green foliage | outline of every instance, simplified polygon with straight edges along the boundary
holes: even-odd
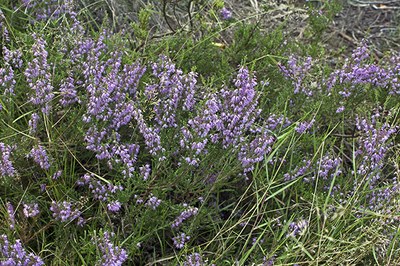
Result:
[[[309,5],[309,28],[308,37],[312,40],[316,42],[320,41],[322,36],[331,25],[335,16],[342,10],[342,4],[338,1],[326,1],[321,5],[314,6],[311,2]]]

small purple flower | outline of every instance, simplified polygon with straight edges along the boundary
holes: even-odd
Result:
[[[285,117],[282,115],[270,114],[267,120],[266,128],[270,130],[275,130],[278,126],[282,126],[280,127],[285,128],[291,124],[291,121],[290,121]]]
[[[15,216],[14,209],[13,205],[9,202],[6,203],[8,217],[9,221],[9,226],[11,230],[15,230]]]
[[[4,61],[4,66],[0,68],[0,88],[3,89],[3,94],[8,96],[15,95],[14,93],[14,89],[16,82],[15,78],[14,77],[14,71],[12,60],[13,55],[16,54],[11,51],[5,46],[4,45],[2,50],[3,50]]]
[[[288,233],[288,236],[292,236],[295,237],[298,235],[303,235],[307,229],[308,227],[308,221],[302,219],[295,222],[293,222],[289,224],[289,229],[290,233]]]
[[[29,154],[28,157],[32,158],[42,169],[47,170],[50,168],[49,157],[48,159],[47,153],[44,147],[40,145],[39,145],[36,147],[32,148],[32,149]]]
[[[286,181],[290,181],[295,179],[306,174],[306,172],[310,169],[311,165],[311,160],[303,160],[302,163],[303,165],[299,167],[298,165],[291,174],[288,173],[284,174],[284,180]]]
[[[10,42],[9,33],[5,23],[5,18],[4,14],[1,9],[0,12],[0,35],[5,42]]]
[[[354,62],[358,64],[367,59],[370,57],[370,53],[368,45],[366,40],[364,38],[361,42],[361,43],[353,52],[351,56]]]
[[[37,256],[32,253],[27,253],[22,245],[21,240],[17,239],[14,244],[11,244],[7,236],[2,234],[0,237],[0,258],[2,259],[0,263],[1,266],[16,265],[25,265],[40,266],[45,265],[41,258]]]
[[[78,179],[76,183],[79,186],[87,186],[90,190],[92,194],[94,199],[99,200],[104,202],[108,200],[111,195],[123,190],[123,187],[120,185],[113,185],[112,183],[108,183],[104,184],[99,180],[95,180],[93,174],[85,174]]]
[[[193,253],[186,256],[186,260],[187,261],[183,262],[183,266],[201,266],[206,265],[206,261],[204,261],[201,255],[202,254],[197,253]]]
[[[154,196],[153,196],[149,197],[149,198],[145,204],[145,206],[146,206],[154,210],[160,205],[161,201],[161,200]]]
[[[16,172],[10,159],[12,150],[11,146],[5,144],[1,142],[0,143],[0,175],[5,176],[14,176]]]
[[[176,249],[182,249],[184,246],[186,242],[190,240],[190,236],[186,236],[186,234],[185,233],[181,233],[181,234],[177,236],[172,238],[174,245]]]
[[[22,4],[23,8],[28,10],[32,16],[31,23],[35,23],[36,20],[40,21],[55,20],[64,14],[73,14],[73,0],[66,0],[60,1],[56,0],[46,1],[22,0]]]
[[[114,233],[104,232],[103,237],[101,238],[96,238],[95,241],[98,242],[98,247],[101,253],[102,253],[102,257],[101,258],[96,265],[107,266],[120,266],[127,260],[128,256],[126,250],[116,246],[112,243],[110,238],[114,236]]]
[[[78,226],[83,227],[86,222],[86,221],[83,217],[79,216],[81,217],[78,217],[77,224]]]
[[[62,172],[62,170],[61,170],[57,171],[57,172],[53,174],[52,179],[55,180],[57,180],[60,176],[61,178]]]
[[[118,192],[123,190],[123,187],[120,185],[114,185],[110,183],[104,184],[104,185],[99,180],[90,182],[88,186],[92,193],[95,199],[102,201],[107,201],[110,195]]]
[[[135,194],[134,197],[135,201],[136,199],[136,204],[143,204],[144,203],[144,199],[141,197]]]
[[[341,106],[337,108],[336,113],[342,113],[345,109],[345,107],[343,106]]]
[[[74,220],[81,216],[81,212],[77,209],[73,209],[73,204],[70,202],[65,201],[58,203],[53,201],[51,205],[50,209],[53,213],[53,217],[55,220],[59,220],[62,222],[69,222]]]
[[[48,54],[46,50],[46,42],[43,38],[38,36],[34,33],[33,37],[36,41],[32,47],[34,58],[31,62],[28,62],[28,66],[24,73],[29,86],[33,92],[31,99],[32,103],[41,107],[41,111],[45,114],[48,115],[51,109],[50,103],[54,96],[53,87],[51,83],[52,77],[50,67],[47,60]]]
[[[304,59],[300,59],[293,55],[288,58],[287,66],[280,64],[279,65],[280,70],[287,79],[291,80],[294,87],[294,93],[297,94],[302,93],[309,97],[313,95],[313,91],[308,84],[305,83],[306,78],[311,69],[313,65],[312,58],[308,57]]]
[[[121,207],[121,203],[118,201],[113,201],[107,204],[108,211],[109,210],[111,212],[117,212],[119,211]]]
[[[78,186],[82,186],[87,185],[92,181],[93,174],[85,174],[79,178],[76,183]]]
[[[343,161],[339,158],[335,158],[331,156],[327,155],[326,155],[319,161],[319,165],[318,174],[320,176],[324,179],[326,179],[329,177],[339,176],[342,172],[342,171],[339,166],[342,162]]]
[[[220,11],[221,18],[224,20],[228,20],[232,18],[232,11],[228,9],[225,7],[223,7]]]
[[[37,113],[33,113],[31,116],[31,118],[28,123],[29,127],[29,133],[31,134],[35,134],[37,130],[37,126],[40,118],[38,114]]]
[[[263,263],[260,265],[265,266],[273,266],[275,263],[274,264],[275,260],[275,256],[273,256],[269,258],[265,257],[263,259]]]
[[[26,218],[27,217],[34,217],[38,215],[40,211],[39,212],[39,207],[37,203],[25,204],[24,202],[23,207],[23,212]]]
[[[146,165],[139,167],[140,174],[145,181],[147,180],[150,174],[151,170],[150,166],[151,165],[147,164]]]
[[[194,207],[190,207],[188,208],[182,212],[181,213],[173,222],[171,226],[172,228],[176,228],[180,226],[182,223],[184,221],[188,219],[193,216],[197,215],[198,211],[198,208]]]
[[[47,187],[47,185],[43,183],[41,185],[40,183],[40,188],[41,192],[45,192]]]
[[[313,125],[315,121],[313,118],[311,121],[307,122],[308,121],[301,122],[295,127],[295,131],[300,134],[302,134],[308,131]]]
[[[76,88],[75,87],[74,80],[72,77],[68,77],[61,83],[60,88],[61,99],[60,100],[60,104],[65,107],[79,101],[77,94]]]

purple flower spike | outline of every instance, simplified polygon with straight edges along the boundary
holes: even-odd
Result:
[[[12,150],[11,146],[9,146],[5,144],[0,142],[0,175],[3,176],[14,176],[16,172],[15,168],[14,168],[12,163],[10,159]]]
[[[114,212],[114,213],[119,211],[121,207],[121,203],[118,201],[112,201],[114,202],[109,202],[111,203],[107,204],[107,207],[110,212]]]
[[[32,90],[33,94],[31,97],[31,102],[35,105],[40,106],[43,113],[49,115],[51,108],[50,102],[54,98],[53,87],[51,83],[52,77],[51,73],[50,66],[47,61],[48,53],[46,50],[46,42],[43,38],[33,35],[34,39],[36,39],[36,43],[32,47],[34,57],[32,61],[28,63],[28,67],[25,71],[25,76],[29,86]]]
[[[65,201],[58,203],[53,201],[51,205],[50,209],[53,213],[53,218],[62,222],[69,222],[74,220],[80,217],[81,216],[81,212],[77,209],[73,209],[73,204],[70,202]]]
[[[9,221],[9,225],[10,229],[14,231],[15,229],[15,214],[13,205],[9,202],[6,203],[8,217]]]
[[[176,228],[180,226],[182,223],[184,221],[188,219],[193,216],[197,215],[198,211],[198,208],[194,207],[190,207],[188,208],[182,212],[181,213],[173,222],[171,226],[172,228]]]
[[[40,266],[45,265],[41,258],[37,256],[32,253],[27,253],[22,245],[21,240],[17,239],[14,244],[11,244],[10,241],[6,235],[0,235],[0,258],[2,259],[0,263],[1,266],[16,265],[25,265]]]
[[[208,265],[207,262],[207,260],[203,260],[203,258],[201,254],[197,253],[193,253],[186,256],[186,260],[187,261],[183,262],[183,266],[199,266]]]
[[[145,206],[146,206],[154,210],[161,204],[161,200],[154,196],[150,196],[146,203],[145,202]]]
[[[32,149],[29,154],[28,157],[32,158],[42,169],[47,170],[50,168],[50,164],[49,159],[47,155],[47,153],[43,146],[39,145],[36,147],[32,148]]]
[[[186,236],[186,234],[185,233],[181,233],[181,234],[173,238],[172,238],[174,245],[176,249],[182,249],[184,246],[186,242],[190,240],[190,236]]]
[[[315,121],[313,118],[311,121],[307,122],[307,121],[299,123],[296,127],[295,129],[297,133],[302,134],[307,132],[313,125]]]
[[[102,253],[102,257],[101,258],[96,265],[107,266],[120,266],[127,260],[128,256],[126,250],[114,245],[111,241],[111,237],[115,236],[114,235],[113,233],[105,232],[104,233],[102,238],[100,238],[96,239],[98,243],[98,247],[101,253]]]
[[[26,218],[27,217],[34,217],[38,215],[40,211],[39,212],[39,207],[37,203],[32,203],[30,204],[23,204],[23,212]]]

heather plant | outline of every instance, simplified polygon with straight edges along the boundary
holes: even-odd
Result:
[[[0,265],[210,265],[383,264],[394,265],[399,262],[398,219],[399,182],[398,177],[398,128],[399,54],[391,54],[379,61],[370,58],[368,42],[364,41],[341,63],[328,67],[322,57],[316,58],[305,48],[290,41],[280,28],[264,34],[256,24],[239,21],[230,5],[221,1],[206,4],[189,23],[193,23],[189,40],[183,30],[157,40],[146,40],[151,19],[150,7],[140,15],[140,20],[120,32],[108,24],[93,26],[89,10],[79,10],[74,2],[22,1],[23,7],[9,4],[5,13],[0,15],[2,54],[0,69],[0,225]],[[29,22],[22,31],[9,24],[13,8],[29,17]],[[224,48],[220,41],[231,34]],[[132,29],[139,32],[132,42]]]

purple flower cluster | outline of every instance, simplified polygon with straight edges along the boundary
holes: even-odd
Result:
[[[354,190],[360,185],[359,182],[364,182],[361,180],[365,180],[369,186],[370,192],[367,196],[368,200],[368,208],[375,211],[385,210],[385,206],[400,194],[400,186],[395,178],[392,179],[383,172],[387,162],[387,154],[392,144],[390,140],[397,130],[392,126],[387,123],[378,123],[379,112],[378,114],[373,115],[371,120],[356,118],[356,126],[360,136],[357,141],[357,145],[355,155],[358,163],[357,165],[356,172],[358,177],[355,181]]]
[[[33,147],[28,155],[28,158],[32,158],[34,161],[34,162],[38,164],[42,169],[47,170],[51,167],[47,153],[44,147],[40,145],[36,146],[38,147]]]
[[[148,164],[145,165],[140,167],[139,168],[140,176],[146,181],[150,175],[151,171],[150,165]]]
[[[284,174],[284,181],[290,181],[303,176],[303,182],[309,183],[313,181],[318,177],[322,178],[324,180],[329,180],[335,176],[339,176],[343,173],[342,164],[342,159],[341,159],[330,154],[327,154],[314,163],[310,160],[304,159],[301,164],[297,166],[294,170],[289,173]]]
[[[397,200],[400,194],[400,185],[395,177],[394,179],[389,179],[385,182],[380,187],[376,186],[375,187],[368,196],[368,207],[370,210],[389,215],[393,215],[393,213],[398,213],[400,209],[398,206]]]
[[[263,263],[260,265],[265,266],[273,266],[275,263],[275,258],[276,260],[275,256],[273,256],[269,258],[265,257],[263,259]]]
[[[182,249],[184,247],[185,243],[189,241],[190,240],[190,236],[186,236],[186,234],[182,232],[181,234],[172,238],[174,246],[177,249]]]
[[[152,195],[151,195],[147,201],[146,200],[145,206],[146,206],[154,210],[161,204],[161,200],[156,197]]]
[[[60,88],[59,88],[61,96],[60,103],[64,107],[80,101],[77,95],[77,92],[75,86],[74,80],[72,77],[68,77],[62,82],[61,83]]]
[[[83,121],[89,125],[85,138],[87,145],[87,149],[95,152],[98,159],[102,160],[106,160],[111,169],[115,164],[124,166],[123,174],[127,176],[131,176],[134,170],[134,166],[139,149],[138,145],[121,143],[122,137],[120,133],[120,129],[126,126],[135,119],[136,119],[142,134],[150,129],[140,116],[137,106],[133,99],[136,99],[136,89],[139,80],[146,69],[137,63],[129,65],[122,65],[122,53],[118,51],[111,52],[109,59],[105,60],[100,59],[103,53],[107,52],[107,47],[104,42],[107,35],[105,31],[96,42],[93,39],[81,40],[76,44],[77,48],[70,52],[73,64],[72,68],[77,70],[83,69],[83,85],[87,93],[86,112],[83,116]],[[76,93],[73,89],[72,79],[68,79],[62,88],[64,94],[68,95],[68,104],[71,100],[77,101]]]
[[[266,129],[271,130],[275,130],[278,126],[282,126],[280,127],[285,128],[291,125],[292,123],[289,119],[282,115],[270,114],[266,122]]]
[[[140,133],[141,133],[145,141],[146,146],[149,151],[151,155],[156,156],[161,153],[161,154],[166,150],[162,147],[161,142],[161,138],[159,134],[156,132],[160,130],[155,129],[150,126],[146,122],[140,109],[136,109],[138,110],[134,110],[133,114],[136,121],[138,125]],[[162,158],[164,157],[159,157]]]
[[[303,160],[302,164],[304,165],[300,166],[297,166],[294,171],[293,170],[291,174],[288,173],[284,174],[284,180],[286,181],[290,181],[302,176],[306,174],[311,168],[311,164],[312,164],[311,160]]]
[[[93,179],[93,175],[87,174],[86,174],[80,178],[77,182],[78,187],[79,186],[87,186],[90,190],[94,198],[94,199],[102,201],[108,201],[111,195],[123,190],[123,187],[120,185],[114,185],[110,183],[104,184],[103,185],[101,181]],[[115,203],[111,205],[115,206]]]
[[[159,160],[164,160],[166,153],[162,138],[167,129],[179,129],[181,134],[175,134],[174,139],[179,143],[181,150],[175,152],[182,154],[181,160],[191,165],[198,165],[201,154],[207,154],[209,145],[220,144],[226,149],[237,148],[241,149],[240,158],[243,168],[250,171],[255,163],[261,161],[270,150],[273,139],[264,129],[265,125],[254,125],[261,111],[257,108],[258,98],[255,88],[257,84],[252,74],[245,68],[240,68],[235,81],[235,89],[223,88],[220,92],[201,92],[196,85],[197,79],[195,73],[184,74],[164,55],[151,65],[152,71],[150,81],[145,87],[142,94],[136,93],[139,82],[146,69],[136,62],[130,65],[122,65],[122,52],[118,50],[109,51],[105,43],[108,36],[104,31],[97,40],[85,38],[77,39],[70,56],[71,68],[73,72],[81,71],[83,75],[82,86],[88,94],[85,100],[86,110],[82,120],[88,125],[85,137],[87,149],[96,153],[96,159],[105,160],[110,168],[118,170],[117,165],[123,166],[122,173],[126,176],[132,176],[140,146],[132,143],[122,143],[128,126],[134,125],[142,136],[147,150]],[[72,77],[64,80],[59,92],[64,96],[62,105],[78,100]],[[140,168],[143,178],[147,179],[149,169]],[[247,139],[248,132],[254,132],[252,139]]]
[[[275,138],[267,131],[265,131],[258,135],[250,142],[244,140],[240,145],[240,149],[238,157],[241,162],[244,172],[248,172],[253,170],[254,166],[257,162],[261,162],[264,158],[265,155],[270,153],[272,149],[271,145],[275,142]]]
[[[302,219],[295,222],[291,222],[289,225],[289,231],[288,236],[296,237],[298,235],[303,235],[307,229],[309,224],[308,225],[308,221]]]
[[[4,45],[2,50],[4,62],[0,68],[0,87],[3,91],[3,95],[7,96],[14,95],[14,89],[16,82],[14,76],[14,69],[23,67],[22,66],[22,54],[20,50],[11,51],[5,46]]]
[[[4,14],[2,10],[0,10],[0,32],[2,39],[4,42],[8,42],[10,41],[9,36],[9,32],[6,26],[6,20]]]
[[[41,107],[41,111],[45,114],[48,115],[51,109],[50,103],[54,96],[53,87],[51,83],[52,77],[50,69],[50,66],[47,61],[48,53],[46,50],[46,41],[41,37],[34,34],[33,37],[36,41],[32,47],[32,50],[34,57],[32,61],[27,63],[28,65],[25,71],[25,76],[29,86],[32,90],[33,94],[30,99],[33,104]]]
[[[173,228],[178,228],[182,223],[184,221],[188,219],[193,216],[197,215],[198,211],[198,208],[194,207],[189,207],[182,211],[181,213],[173,222],[171,226]]]
[[[153,84],[147,86],[145,90],[145,95],[150,102],[154,102],[153,111],[155,115],[154,121],[157,125],[158,130],[163,128],[176,127],[178,126],[176,116],[179,110],[188,111],[192,111],[195,104],[195,100],[194,98],[196,90],[196,74],[192,72],[186,75],[183,74],[182,70],[176,68],[176,66],[165,56],[161,56],[158,62],[152,64],[153,76],[157,78],[157,81]]]
[[[27,217],[34,217],[38,215],[40,211],[39,212],[39,207],[37,203],[32,203],[28,204],[24,203],[23,206],[23,212],[26,218]]]
[[[105,232],[104,232],[102,237],[101,238],[97,238],[95,239],[98,244],[98,247],[102,255],[101,259],[98,261],[96,265],[107,266],[119,266],[123,264],[127,259],[128,255],[125,249],[119,247],[114,245],[111,241],[111,237],[115,236],[114,235],[113,233]]]
[[[0,175],[3,176],[14,176],[16,172],[16,171],[11,160],[11,155],[12,147],[1,142],[0,143]]]
[[[183,266],[202,266],[206,265],[206,261],[204,261],[202,255],[199,253],[193,253],[186,256],[186,260],[183,262]]]
[[[295,127],[295,131],[300,134],[302,134],[308,131],[313,125],[315,121],[313,118],[311,121],[307,122],[308,121],[301,122]]]
[[[37,113],[33,113],[31,116],[31,117],[28,123],[29,129],[29,133],[31,134],[35,134],[37,130],[38,123],[40,118],[38,114]]]
[[[139,150],[139,145],[133,144],[124,144],[120,143],[120,135],[117,133],[115,131],[113,135],[111,131],[107,130],[98,131],[95,124],[89,128],[85,137],[87,144],[86,149],[97,152],[96,158],[100,160],[107,160],[107,163],[110,169],[112,169],[114,164],[118,164],[121,163],[124,167],[122,173],[126,176],[131,176],[134,170],[134,165],[136,161]],[[110,140],[112,134],[115,138],[112,142]]]
[[[256,83],[255,79],[246,68],[240,68],[236,78],[234,81],[235,89],[223,88],[220,92],[206,93],[203,96],[205,102],[198,112],[196,116],[188,120],[187,126],[181,127],[181,138],[179,141],[181,148],[191,152],[190,156],[183,157],[188,164],[197,165],[199,160],[197,155],[208,153],[207,145],[217,144],[221,144],[224,149],[232,148],[239,149],[239,158],[245,171],[252,170],[254,163],[261,161],[271,150],[271,145],[274,141],[273,137],[269,134],[265,125],[256,125],[255,120],[260,116],[260,109],[257,109],[258,101],[258,97],[255,89]],[[248,139],[249,132],[253,135]]]
[[[138,195],[134,195],[135,200],[136,198],[136,203],[139,204],[143,204],[144,202],[144,206],[148,207],[149,208],[154,210],[161,204],[162,200],[159,199],[151,193],[152,194],[148,195],[148,199],[146,200],[139,196]]]
[[[320,159],[318,167],[318,176],[323,177],[321,178],[326,179],[330,177],[339,176],[342,172],[340,166],[342,162],[341,158],[334,157],[327,155],[324,156],[324,157]]]
[[[356,126],[361,135],[358,141],[358,147],[356,151],[357,158],[361,158],[361,162],[357,168],[357,174],[363,176],[367,175],[370,182],[370,187],[373,188],[375,184],[380,178],[380,171],[384,166],[386,154],[391,144],[389,141],[390,137],[396,132],[396,129],[386,123],[379,125],[378,124],[369,122],[365,119],[361,119],[357,117],[356,120]]]
[[[23,265],[38,266],[44,265],[44,263],[40,257],[32,253],[27,253],[23,247],[20,239],[16,240],[14,244],[10,243],[10,241],[6,235],[0,235],[0,257],[2,260],[0,263],[1,266]]]
[[[118,201],[113,201],[107,204],[107,208],[110,212],[114,212],[114,213],[119,211],[121,208],[121,203]]]
[[[223,20],[228,20],[232,18],[232,11],[228,9],[225,7],[223,7],[220,11],[220,15]]]
[[[53,174],[52,177],[53,180],[56,180],[60,178],[62,174],[62,170],[59,170]]]
[[[22,0],[22,7],[29,11],[36,20],[40,21],[55,20],[64,14],[67,14],[71,12],[73,5],[73,0],[46,0],[42,1],[32,0]],[[34,23],[34,21],[31,22]]]
[[[301,93],[307,96],[312,96],[313,92],[309,85],[305,84],[305,80],[313,65],[311,57],[307,57],[303,62],[299,62],[299,59],[293,55],[288,58],[287,66],[280,64],[279,67],[281,71],[285,77],[291,80],[294,87],[294,93],[297,94]]]
[[[128,91],[127,84],[123,84],[124,78],[120,74],[121,72],[122,58],[120,53],[112,52],[110,59],[104,62],[93,56],[92,61],[83,63],[85,80],[85,85],[88,97],[87,108],[87,112],[84,118],[84,122],[96,122],[100,124],[103,122],[107,122],[109,129],[113,129],[116,131],[131,121],[134,108],[133,102],[126,99],[126,94]]]
[[[78,224],[80,220],[77,218],[80,218],[81,214],[79,210],[74,208],[74,204],[70,202],[65,201],[57,203],[58,202],[53,201],[51,205],[50,209],[53,213],[53,217],[56,221],[58,220],[62,222],[71,222],[75,220],[76,219],[78,219]]]
[[[376,88],[383,88],[387,90],[392,94],[399,94],[400,80],[398,79],[400,67],[400,57],[397,55],[392,56],[388,62],[383,61],[381,64],[369,63],[367,59],[369,59],[369,49],[366,41],[363,41],[360,46],[353,51],[351,59],[346,59],[342,67],[331,73],[327,80],[323,82],[326,86],[328,92],[331,93],[332,89],[335,87],[339,88],[338,94],[345,99],[351,95],[363,92],[369,87]]]
[[[16,230],[15,229],[15,214],[13,205],[9,202],[6,203],[8,218],[9,222],[9,226],[12,231]]]
[[[242,67],[239,70],[236,78],[234,82],[236,88],[233,90],[225,89],[221,89],[220,96],[222,100],[221,107],[221,112],[220,119],[222,123],[221,131],[223,140],[222,143],[224,147],[231,145],[235,146],[239,142],[241,138],[248,129],[249,131],[255,120],[259,115],[262,110],[257,109],[258,101],[258,97],[255,88],[257,84],[255,78],[251,76],[251,75],[247,68]]]

